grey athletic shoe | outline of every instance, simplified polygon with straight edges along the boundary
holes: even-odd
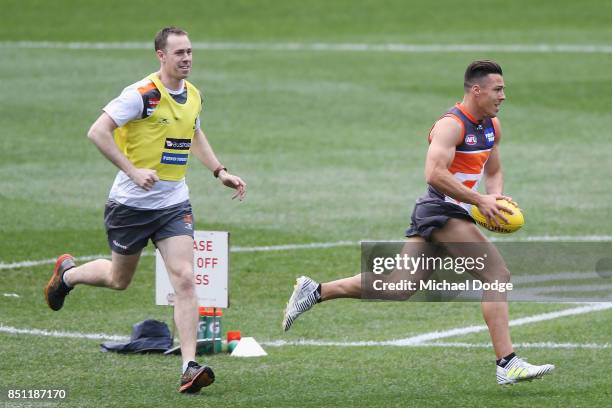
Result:
[[[288,302],[286,307],[282,324],[284,331],[288,331],[292,324],[301,314],[310,309],[317,303],[320,298],[320,295],[317,291],[319,283],[305,276],[297,278],[294,290]]]

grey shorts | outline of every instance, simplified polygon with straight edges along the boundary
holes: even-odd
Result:
[[[155,244],[159,241],[168,237],[186,235],[193,237],[193,218],[191,205],[189,200],[163,209],[143,209],[126,206],[110,199],[105,206],[104,221],[109,245],[112,251],[125,255],[134,254],[146,247],[149,239]]]
[[[411,224],[407,230],[405,235],[406,237],[419,236],[424,237],[427,241],[431,241],[431,235],[435,229],[440,229],[452,218],[464,219],[473,222],[475,222],[466,210],[460,206],[437,198],[429,198],[427,199],[418,199],[411,216]]]

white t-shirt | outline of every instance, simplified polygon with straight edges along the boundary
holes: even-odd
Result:
[[[178,181],[159,181],[154,184],[151,190],[147,191],[134,183],[121,169],[117,174],[109,194],[109,200],[113,200],[128,206],[146,209],[162,209],[180,203],[189,199],[189,191],[184,178]],[[143,98],[138,89],[148,85],[153,82],[146,78],[125,88],[119,96],[108,103],[103,109],[112,119],[120,127],[131,121],[151,115],[153,109],[147,108],[146,116],[142,116],[145,108]],[[186,92],[183,80],[179,90],[166,89],[171,96],[180,101]],[[200,116],[196,120],[196,129],[200,128]]]

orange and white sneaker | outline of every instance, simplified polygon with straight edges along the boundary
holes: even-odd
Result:
[[[76,266],[73,255],[67,254],[62,254],[57,260],[51,277],[44,290],[45,299],[50,308],[55,311],[60,310],[64,303],[65,298],[73,288],[66,286],[62,279],[64,272]]]
[[[206,366],[200,366],[197,362],[192,361],[189,362],[186,370],[181,377],[181,385],[179,389],[179,393],[197,393],[204,387],[211,385],[215,379],[214,373],[210,367]]]

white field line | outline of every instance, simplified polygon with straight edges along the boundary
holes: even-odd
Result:
[[[612,235],[584,235],[580,236],[562,235],[556,236],[545,235],[541,236],[531,236],[514,238],[512,237],[498,237],[496,236],[488,237],[490,241],[495,242],[608,242],[612,241]]]
[[[273,341],[261,342],[261,345],[268,347],[303,346],[349,347],[388,346],[417,348],[422,347],[461,348],[492,348],[491,343],[444,342],[427,342],[411,344],[395,345],[383,344],[384,342],[369,341],[367,342],[340,342],[305,340],[291,341],[277,340]],[[517,349],[531,348],[546,349],[607,349],[612,348],[612,344],[606,343],[601,344],[593,343],[567,343],[541,342],[539,343],[514,343],[513,346]]]
[[[402,346],[400,347],[429,345],[433,342],[441,339],[486,331],[487,327],[483,325],[456,328],[444,331],[436,331],[422,334],[402,339],[383,341],[361,341],[345,342],[337,341],[301,340],[291,341],[279,340],[265,343],[265,345],[272,346],[299,345],[322,346],[337,346],[341,347],[362,346]],[[600,303],[598,304],[590,304],[583,306],[516,319],[509,322],[509,326],[517,326],[560,318],[610,309],[612,309],[612,303]]]
[[[558,311],[540,314],[512,320],[508,323],[512,327],[519,326],[527,324],[551,320],[563,317],[578,315],[603,310],[612,309],[612,303],[602,303],[598,304],[593,304],[566,309]],[[450,337],[486,331],[487,325],[478,325],[459,328],[443,331],[432,332],[403,339],[389,341],[390,345],[397,345],[416,344],[424,342],[433,341]]]
[[[239,246],[231,247],[231,252],[256,252],[279,251],[293,250],[306,249],[317,249],[358,245],[358,242],[346,241],[336,241],[338,242],[317,243],[297,244],[293,244],[270,246],[241,247]]]
[[[318,43],[280,42],[192,42],[194,49],[221,50],[260,51],[284,51],[345,52],[382,52],[405,53],[439,53],[462,52],[493,52],[516,53],[590,53],[607,54],[612,53],[612,45],[608,44],[416,44],[394,43],[371,44],[367,43]],[[136,49],[151,50],[151,42],[61,42],[39,41],[1,41],[0,48],[10,48],[92,50],[105,50],[112,49],[117,50]]]
[[[562,272],[550,274],[532,275],[528,275],[512,276],[511,281],[515,284],[524,284],[546,282],[555,281],[572,280],[576,280],[593,279],[602,278],[602,276],[595,272],[590,272],[587,271],[583,272]],[[522,285],[520,289],[523,289]]]
[[[129,336],[112,335],[100,333],[84,333],[76,332],[54,331],[35,329],[21,329],[4,325],[0,322],[0,333],[28,335],[62,338],[70,338],[94,340],[126,341],[130,340]]]
[[[359,245],[358,243],[349,241],[336,241],[338,242],[315,243],[279,245],[273,246],[261,246],[247,247],[235,246],[230,248],[230,252],[258,252],[281,251],[308,249],[315,249],[328,248]],[[53,264],[56,262],[56,258],[51,259],[31,260],[10,263],[0,262],[0,270],[22,268],[49,264]],[[106,259],[111,257],[107,254],[99,254],[97,255],[91,255],[76,257],[76,261],[88,261],[101,258]],[[142,256],[151,256],[155,255],[155,252],[143,251]]]
[[[462,348],[481,347],[487,347],[491,345],[466,343],[439,343],[435,341],[440,339],[484,331],[487,330],[486,326],[471,326],[442,331],[431,332],[403,339],[386,341],[356,341],[352,342],[312,340],[305,339],[292,341],[280,340],[260,342],[262,345],[274,347],[291,346],[333,346],[342,347],[385,346],[412,347],[458,347]],[[71,338],[97,340],[127,341],[130,337],[97,333],[90,334],[75,332],[52,331],[36,329],[21,329],[0,324],[0,333],[43,336],[61,338]],[[605,310],[612,308],[612,303],[602,303],[600,304],[593,304],[547,313],[530,316],[510,321],[510,326],[517,326],[571,316]],[[565,348],[591,348],[595,349],[610,348],[609,344],[544,343],[526,343],[527,345],[516,344],[516,347]]]
[[[359,242],[345,241],[337,241],[335,242],[330,242],[299,244],[293,244],[269,246],[259,246],[247,247],[235,246],[230,248],[230,252],[257,252],[280,251],[307,249],[317,249],[338,247],[353,246],[359,245]],[[498,242],[601,242],[607,242],[612,241],[612,235],[596,235],[574,236],[564,235],[562,236],[537,236],[514,238],[502,238],[490,237],[491,241]],[[33,260],[28,260],[16,262],[4,262],[0,261],[0,270],[12,269],[50,264],[55,263],[56,258],[51,259]],[[100,254],[76,257],[76,261],[88,261],[101,258],[110,258],[108,254]],[[142,256],[153,256],[154,252],[143,251]],[[388,241],[391,242],[402,242],[400,241]]]
[[[517,349],[531,348],[546,349],[603,349],[612,348],[612,344],[606,343],[602,344],[590,343],[565,343],[543,342],[536,343],[514,343],[513,346]],[[433,342],[429,343],[421,343],[409,346],[412,347],[432,347],[455,348],[485,348],[489,349],[493,346],[489,343],[477,343],[455,342]]]
[[[17,262],[8,263],[0,262],[0,270],[9,269],[13,269],[51,264],[54,264],[58,258],[53,258],[51,259],[33,260],[29,260]],[[74,258],[78,261],[88,261],[96,259],[103,258],[109,259],[111,257],[108,255],[103,255],[91,255],[79,257]]]

